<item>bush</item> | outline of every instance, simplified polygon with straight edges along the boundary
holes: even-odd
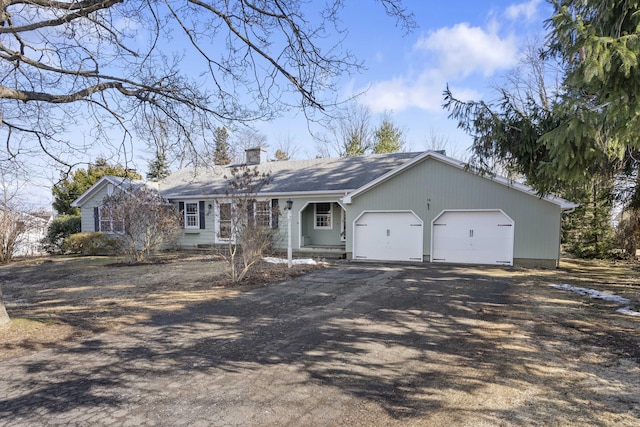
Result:
[[[80,232],[72,235],[65,239],[63,246],[64,252],[73,253],[79,253],[83,255],[93,256],[94,255],[118,255],[121,248],[121,244],[120,240],[107,234],[99,232]]]
[[[81,217],[78,215],[68,215],[64,214],[57,217],[52,220],[48,228],[46,237],[41,242],[45,251],[52,254],[63,252],[63,247],[65,239],[73,234],[81,232]]]

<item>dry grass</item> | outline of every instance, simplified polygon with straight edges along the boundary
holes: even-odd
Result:
[[[231,297],[266,282],[284,280],[318,267],[308,266],[295,266],[289,271],[285,265],[258,264],[252,274],[239,284],[231,284],[226,274],[226,263],[215,256],[198,254],[171,254],[163,257],[153,264],[129,265],[122,263],[122,259],[111,257],[59,257],[28,259],[0,267],[0,278],[6,307],[13,321],[9,326],[0,329],[0,361],[25,352],[42,348],[83,335],[117,329],[123,326],[147,319],[159,313],[179,310],[194,302]]]

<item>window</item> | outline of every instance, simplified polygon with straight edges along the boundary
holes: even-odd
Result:
[[[125,231],[124,218],[118,217],[117,213],[113,211],[111,207],[107,206],[102,206],[98,208],[99,222],[99,231],[107,233],[122,233]]]
[[[314,229],[332,229],[332,203],[315,203],[315,218]]]
[[[271,223],[271,203],[268,201],[256,201],[255,204],[255,210],[254,208],[255,216],[255,225],[260,226],[269,227]]]
[[[232,239],[232,203],[219,203],[219,218],[218,216],[219,225],[218,238],[223,239]]]
[[[198,202],[192,203],[185,203],[184,216],[185,214],[185,221],[184,219],[185,228],[199,228],[199,215]]]

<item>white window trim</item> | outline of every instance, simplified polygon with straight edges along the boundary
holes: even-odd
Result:
[[[314,229],[329,230],[333,230],[333,202],[314,202],[314,217],[313,219]],[[318,215],[317,208],[318,204],[325,204],[329,204],[328,220],[329,224],[328,226],[318,226],[317,223]],[[323,215],[325,214],[320,214]]]
[[[272,219],[273,214],[272,205],[271,199],[256,199],[253,203],[253,217],[252,219],[254,224],[257,224],[257,203],[266,203],[267,206],[268,216],[267,224],[262,224],[262,226],[270,228],[271,227],[273,218]]]
[[[100,232],[107,234],[115,234],[117,235],[125,233],[125,224],[124,218],[120,220],[114,220],[113,215],[110,215],[110,218],[106,219],[103,219],[103,210],[108,207],[104,205],[98,206],[98,226]],[[122,231],[114,231],[114,222],[121,222],[122,227]],[[103,222],[108,222],[110,230],[103,230]]]
[[[199,229],[200,227],[200,219],[199,202],[189,202],[185,201],[184,204],[184,228],[187,229]],[[188,225],[187,216],[188,208],[187,210],[187,205],[194,205],[194,203],[196,207],[195,216],[196,222],[195,220],[195,225]]]

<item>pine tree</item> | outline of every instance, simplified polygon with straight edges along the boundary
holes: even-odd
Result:
[[[289,159],[289,154],[285,151],[282,149],[277,149],[275,153],[274,154],[274,161],[288,161]]]
[[[170,174],[170,171],[167,163],[166,154],[160,150],[156,152],[156,158],[148,163],[148,172],[146,176],[148,180],[157,181],[166,177]]]
[[[614,178],[606,178],[599,176],[594,176],[586,183],[575,185],[563,192],[565,197],[579,204],[574,213],[563,216],[562,233],[562,243],[566,251],[578,257],[585,258],[604,258],[610,256],[614,237],[614,230],[611,223],[611,216],[614,198]]]
[[[136,179],[143,178],[133,170],[126,168],[121,165],[109,165],[105,158],[98,158],[94,164],[85,169],[78,169],[72,172],[67,176],[63,176],[59,182],[55,184],[52,190],[54,198],[53,206],[59,214],[80,215],[79,209],[71,206],[71,203],[101,178],[106,175]]]
[[[214,136],[215,140],[215,148],[213,161],[215,165],[227,165],[231,163],[231,157],[229,154],[229,145],[228,141],[229,135],[227,130],[223,127],[216,128]]]
[[[403,131],[394,125],[389,117],[385,115],[380,125],[374,132],[373,152],[374,154],[395,153],[403,151],[404,146]]]

